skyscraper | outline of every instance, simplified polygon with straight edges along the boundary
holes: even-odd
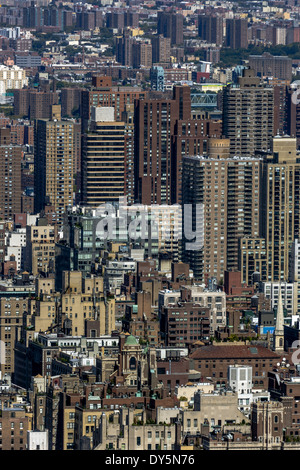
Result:
[[[120,197],[124,196],[125,182],[125,126],[124,122],[117,122],[114,118],[114,108],[110,107],[94,107],[92,110],[91,122],[89,131],[83,136],[82,153],[82,200],[85,205],[96,208],[101,204],[114,201],[118,202]]]
[[[145,67],[150,68],[152,65],[152,46],[150,40],[149,42],[143,41],[135,41],[132,45],[132,62],[133,68],[138,68],[142,66]]]
[[[8,145],[0,145],[0,170],[2,177],[0,189],[0,218],[6,220],[13,220],[14,214],[21,211],[21,171],[22,147],[10,144]]]
[[[181,119],[191,120],[191,107],[190,88],[186,86],[175,86],[173,94],[173,99],[146,99],[136,100],[135,109],[135,195],[135,201],[146,205],[155,204],[168,204],[175,203],[178,201],[172,201],[172,158],[171,139],[174,132],[176,120]]]
[[[94,85],[91,90],[85,90],[82,92],[81,107],[82,131],[84,132],[88,130],[92,107],[102,106],[105,107],[114,107],[115,111],[114,119],[120,122],[122,113],[125,109],[127,104],[134,104],[135,99],[141,98],[145,98],[147,93],[140,88],[136,87],[114,87],[107,85],[109,84],[108,77],[104,77],[105,81],[100,77],[95,77],[93,81]]]
[[[34,212],[39,212],[44,208],[45,204],[49,203],[53,206],[57,216],[57,224],[61,225],[65,209],[73,205],[73,186],[74,164],[74,123],[70,121],[54,120],[41,120],[37,120],[35,124],[35,146],[34,177],[35,197]]]
[[[199,38],[211,44],[215,44],[218,46],[223,46],[223,19],[221,16],[203,15],[198,15],[198,32]]]
[[[157,63],[169,63],[170,61],[171,49],[171,39],[162,35],[156,35],[151,38],[152,48],[152,60],[154,64]]]
[[[297,160],[296,145],[296,138],[284,137],[276,136],[272,142],[272,153],[265,160],[263,165],[262,196],[262,205],[261,209],[262,219],[262,235],[265,239],[268,259],[267,270],[267,281],[287,281],[289,276],[289,257],[293,241],[300,238],[300,164]]]
[[[256,151],[269,151],[274,130],[274,91],[272,87],[265,86],[255,74],[252,69],[243,69],[243,77],[238,77],[238,85],[228,84],[223,91],[223,133],[225,137],[230,139],[230,154],[233,156],[254,156]]]
[[[246,236],[258,237],[260,232],[260,196],[261,160],[257,158],[237,158],[201,156],[188,156],[183,158],[182,175],[182,191],[183,213],[185,212],[186,204],[192,204],[195,210],[197,205],[203,204],[204,218],[203,246],[198,250],[188,250],[184,245],[183,252],[183,260],[189,263],[194,272],[194,276],[202,282],[207,283],[209,278],[215,277],[219,280],[223,278],[225,269],[232,271],[237,270],[239,265],[239,239]],[[196,230],[196,221],[192,230]]]
[[[179,45],[183,44],[183,20],[184,18],[182,14],[175,12],[166,12],[158,11],[158,19],[157,28],[158,34],[162,34],[166,38],[171,38],[171,45]]]
[[[225,45],[233,49],[248,48],[248,24],[247,19],[239,18],[234,18],[232,19],[226,19],[226,38]]]
[[[260,186],[262,170],[262,160],[257,158],[240,158],[236,159],[227,159],[227,218],[226,222],[227,228],[227,270],[238,270],[239,266],[239,240],[244,237],[249,236],[256,239],[260,234]]]
[[[227,215],[227,196],[226,192],[227,184],[227,164],[226,160],[209,159],[201,156],[187,156],[183,158],[182,173],[182,186],[183,220],[190,219],[189,227],[193,232],[197,232],[197,223],[201,223],[200,219],[202,210],[204,218],[202,246],[191,245],[189,250],[187,244],[191,242],[186,235],[186,222],[184,223],[183,238],[183,261],[189,264],[193,272],[195,279],[202,283],[207,282],[210,277],[215,277],[219,282],[222,278],[226,268],[227,244],[227,229],[226,225]],[[192,210],[187,217],[187,211],[191,211],[190,206]],[[202,236],[199,232],[198,237]]]

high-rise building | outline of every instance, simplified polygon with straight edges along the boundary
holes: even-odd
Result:
[[[254,238],[250,237],[246,237],[238,239],[239,245],[239,260],[238,269],[241,273],[241,282],[247,285],[252,285],[255,281],[255,275],[259,276],[259,280],[266,281],[267,273],[267,255],[265,239],[258,237]]]
[[[157,204],[168,204],[175,203],[178,201],[172,201],[172,164],[172,158],[171,139],[174,132],[176,121],[180,119],[191,120],[191,107],[190,88],[186,86],[175,86],[173,94],[173,99],[146,99],[136,100],[135,113],[135,201],[146,205]]]
[[[237,18],[231,19],[226,19],[226,38],[225,45],[233,49],[248,48],[248,23],[247,19]]]
[[[223,19],[221,16],[205,15],[198,15],[198,32],[199,38],[207,42],[207,43],[214,44],[218,46],[223,46]]]
[[[172,136],[172,145],[171,149],[172,153],[172,201],[178,203],[182,203],[182,158],[186,155],[211,155],[214,151],[217,159],[224,154],[224,150],[223,143],[227,140],[221,138],[222,130],[222,124],[220,120],[204,119],[180,119],[176,121],[174,132]],[[228,157],[229,155],[229,144],[228,146]]]
[[[299,100],[300,94],[300,82],[296,81],[290,85],[287,89],[286,94],[287,98],[286,107],[286,124],[287,128],[286,133],[292,137],[296,137],[297,141],[297,148],[300,149],[300,98]]]
[[[62,88],[61,93],[61,111],[62,117],[72,117],[74,113],[79,113],[80,109],[82,88],[77,88],[73,87],[75,88]]]
[[[92,110],[91,122],[89,131],[83,136],[82,151],[82,200],[85,205],[96,208],[101,204],[114,201],[118,202],[120,197],[124,196],[125,184],[125,126],[124,122],[115,121],[114,116],[114,108],[110,107],[94,107]]]
[[[105,107],[113,107],[115,110],[115,114],[114,118],[117,122],[121,120],[122,112],[125,111],[127,104],[134,104],[135,99],[144,98],[146,97],[147,93],[138,87],[117,87],[109,85],[110,81],[108,76],[105,81],[101,79],[101,76],[94,79],[95,88],[93,86],[91,90],[84,90],[82,93],[81,107],[82,129],[84,132],[88,130],[89,122],[91,114],[91,108],[100,106]],[[101,86],[101,80],[104,83]]]
[[[299,208],[300,198],[300,164],[297,160],[296,143],[296,138],[276,136],[272,142],[272,154],[268,157],[266,157],[263,165],[262,184],[261,216],[262,224],[262,235],[266,241],[267,254],[268,258],[267,273],[267,281],[286,281],[289,276],[289,256],[293,241],[299,238],[300,233],[300,212]]]
[[[41,273],[51,273],[55,272],[55,233],[54,226],[48,225],[46,218],[40,218],[36,225],[26,226],[26,238],[25,261],[25,269],[35,276]]]
[[[262,161],[257,158],[242,158],[238,159],[231,159],[227,160],[227,218],[226,222],[227,228],[227,270],[237,270],[239,265],[239,240],[247,236],[254,238],[259,237],[260,233],[260,187],[262,168]]]
[[[124,20],[125,18],[124,12],[120,11],[111,11],[113,12],[108,12],[106,16],[106,24],[107,28],[111,28],[121,30],[124,28],[125,24]]]
[[[270,86],[264,86],[259,77],[255,77],[255,72],[251,69],[243,69],[243,76],[238,77],[238,85],[228,84],[223,91],[223,133],[226,138],[230,139],[230,154],[233,156],[254,156],[256,151],[263,151],[267,152],[271,146],[271,141],[274,131],[274,89]]]
[[[171,50],[171,39],[162,35],[156,35],[151,38],[152,46],[152,58],[153,64],[160,63],[168,63],[170,62]]]
[[[62,223],[64,213],[67,207],[73,206],[73,192],[74,158],[74,123],[70,121],[56,120],[37,120],[35,124],[35,148],[34,175],[35,197],[35,203],[34,207],[36,212],[41,211],[47,203],[51,204],[56,212],[58,226]]]
[[[21,171],[22,151],[22,147],[10,144],[8,145],[0,145],[0,170],[2,177],[2,183],[0,189],[0,215],[1,219],[12,221],[15,213],[21,212]]]
[[[22,89],[14,91],[14,113],[18,116],[24,117],[25,116],[30,118],[30,120],[41,119],[51,119],[51,106],[58,103],[58,97],[57,93],[49,91],[46,92],[42,91],[38,91],[31,89]]]
[[[203,244],[198,250],[187,248],[188,239],[184,236],[183,260],[189,263],[196,279],[207,284],[208,279],[214,277],[218,280],[223,279],[225,269],[232,271],[237,270],[239,259],[239,238],[247,236],[258,237],[260,228],[259,211],[260,192],[261,160],[254,158],[213,158],[201,156],[188,156],[183,158],[182,173],[182,193],[183,213],[190,210],[187,205],[191,204],[193,208],[191,229],[195,231],[200,220],[196,220],[202,215],[200,209],[202,204],[204,221],[202,238]],[[199,211],[197,215],[197,206]]]
[[[126,105],[126,110],[122,114],[122,122],[124,122],[125,128],[125,146],[124,169],[124,194],[127,198],[128,205],[134,204],[134,106],[135,105],[131,104]]]
[[[133,68],[138,68],[143,67],[150,68],[152,65],[152,47],[151,42],[139,41],[137,41],[132,44],[132,54],[133,58],[132,62]]]
[[[274,127],[273,135],[285,135],[289,134],[288,129],[288,121],[287,117],[288,111],[288,101],[289,97],[287,84],[290,82],[283,80],[276,80],[274,84],[274,124],[273,129]]]
[[[135,39],[130,36],[128,31],[126,30],[125,30],[122,36],[116,38],[116,61],[125,66],[132,66],[133,64],[133,57],[132,46],[133,46]]]
[[[175,12],[163,12],[159,11],[158,14],[157,30],[159,35],[161,34],[165,37],[171,39],[171,45],[178,45],[183,44],[183,20],[184,18],[182,14]]]
[[[215,277],[218,281],[223,278],[223,274],[226,268],[227,229],[226,225],[227,207],[226,189],[227,187],[227,165],[225,160],[212,160],[199,156],[188,156],[183,158],[182,171],[182,192],[183,214],[184,225],[183,232],[183,261],[189,264],[191,269],[193,270],[194,278],[200,282],[206,282],[210,277]],[[186,234],[187,228],[188,228],[197,235],[192,245],[192,241]],[[188,218],[188,211],[190,211],[189,216],[189,226],[190,227],[186,227]],[[200,220],[203,216],[203,222]]]

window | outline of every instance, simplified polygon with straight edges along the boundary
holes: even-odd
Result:
[[[135,357],[131,357],[130,360],[129,366],[130,370],[135,370],[136,368],[136,361]]]
[[[139,446],[141,445],[141,438],[139,437],[138,436],[136,442],[138,447]]]

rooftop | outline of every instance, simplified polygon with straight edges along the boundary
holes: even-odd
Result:
[[[262,346],[240,345],[210,345],[199,348],[191,354],[190,359],[226,359],[255,358],[261,358],[278,359],[279,355],[272,351]]]

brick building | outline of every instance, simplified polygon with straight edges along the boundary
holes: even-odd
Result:
[[[191,364],[192,368],[201,372],[202,378],[211,377],[214,383],[218,386],[227,385],[227,374],[229,365],[239,364],[252,366],[253,374],[253,384],[254,388],[265,389],[268,387],[268,372],[272,370],[280,360],[282,356],[262,346],[241,343],[233,345],[229,343],[217,343],[212,345],[200,347],[190,355]]]

